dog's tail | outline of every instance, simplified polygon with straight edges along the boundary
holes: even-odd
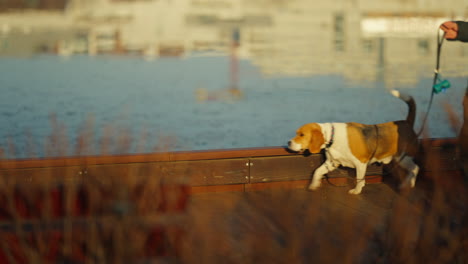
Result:
[[[403,100],[404,101],[405,101],[409,108],[406,120],[411,126],[412,127],[414,127],[415,118],[416,114],[416,104],[412,96],[409,95],[405,93],[401,92],[397,90],[392,90],[391,92],[394,96]]]

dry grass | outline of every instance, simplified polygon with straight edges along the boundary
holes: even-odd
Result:
[[[184,262],[191,263],[374,263],[466,263],[468,256],[466,249],[468,245],[467,210],[467,201],[466,188],[452,184],[439,186],[423,186],[405,193],[399,193],[394,196],[384,195],[392,201],[383,208],[375,207],[371,205],[375,196],[350,197],[345,190],[334,187],[326,187],[316,193],[310,193],[300,190],[251,193],[235,198],[235,194],[211,195],[205,198],[197,198],[190,213],[191,224],[184,246]],[[382,190],[389,187],[367,186],[367,190],[375,188]],[[428,185],[427,178],[422,185]],[[219,201],[228,201],[226,205]],[[216,203],[209,199],[217,199]]]
[[[0,263],[56,263],[128,263],[178,255],[176,247],[183,233],[183,225],[185,220],[184,209],[187,203],[187,190],[182,180],[162,175],[154,177],[151,166],[139,165],[131,167],[127,174],[122,174],[119,166],[91,168],[81,182],[72,168],[45,169],[36,173],[21,172],[1,174],[0,201],[2,205],[0,209]]]
[[[361,196],[348,195],[346,190],[334,187],[324,187],[320,191],[311,193],[300,190],[280,190],[245,193],[205,194],[188,198],[184,179],[173,177],[169,165],[136,164],[123,170],[118,166],[103,166],[87,169],[86,174],[76,178],[75,168],[61,168],[54,170],[44,170],[38,174],[22,171],[14,173],[0,173],[0,203],[4,205],[0,210],[0,262],[13,263],[254,263],[468,263],[468,194],[462,178],[450,175],[421,177],[415,190],[393,191],[391,181],[377,186],[368,186]],[[57,157],[68,153],[85,154],[98,148],[102,154],[128,150],[135,141],[128,136],[128,131],[110,126],[104,129],[104,135],[95,146],[93,137],[94,125],[92,118],[82,127],[75,143],[67,142],[67,128],[52,116],[51,123],[53,128],[45,152]],[[8,151],[10,157],[16,150],[11,143]],[[439,158],[426,153],[425,158],[435,160]],[[175,138],[169,137],[168,141],[171,145]],[[32,148],[31,153],[37,153],[37,149]],[[144,143],[136,141],[137,146]]]

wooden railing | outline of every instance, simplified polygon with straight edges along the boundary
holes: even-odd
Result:
[[[41,159],[7,160],[0,161],[0,176],[33,182],[44,182],[50,180],[61,180],[82,182],[93,176],[92,178],[107,177],[110,172],[116,178],[130,178],[132,173],[143,171],[152,175],[163,175],[179,179],[189,186],[190,193],[225,191],[244,191],[275,187],[305,187],[313,172],[323,161],[323,156],[318,154],[305,156],[300,154],[288,152],[285,148],[279,147],[264,148],[182,152],[141,154],[142,155],[127,155],[74,157]],[[381,182],[382,167],[378,166],[370,166],[367,174],[371,182]],[[334,182],[349,176],[350,170],[337,170],[329,175],[329,180]]]
[[[260,148],[202,151],[156,153],[129,155],[95,156],[14,160],[0,160],[0,175],[36,182],[46,181],[54,175],[55,180],[86,181],[87,177],[106,177],[106,173],[112,172],[113,177],[130,178],[131,174],[142,170],[153,175],[163,175],[177,178],[184,181],[190,188],[191,193],[218,191],[243,191],[282,186],[287,187],[304,187],[314,171],[323,161],[323,156],[319,154],[306,156],[289,152],[283,147]],[[430,156],[437,162],[428,162],[424,160],[423,171],[431,171],[430,165],[450,162],[449,169],[455,170],[455,152],[453,147],[456,139],[428,139],[420,142],[426,147],[426,156]],[[381,182],[382,167],[373,165],[368,168],[367,174],[369,182]],[[328,180],[339,181],[354,174],[353,170],[339,169],[330,174]],[[445,165],[440,164],[439,169]]]

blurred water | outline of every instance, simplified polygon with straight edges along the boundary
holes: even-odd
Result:
[[[42,156],[64,154],[45,150],[53,130],[60,130],[50,122],[55,117],[66,129],[66,150],[69,155],[80,154],[100,154],[103,137],[118,140],[120,132],[132,138],[132,148],[123,149],[118,147],[119,142],[112,142],[107,151],[117,154],[154,151],[158,145],[160,150],[192,150],[274,146],[284,145],[299,125],[309,122],[347,122],[378,123],[405,118],[407,108],[403,103],[389,95],[382,82],[375,82],[362,85],[351,85],[340,75],[325,75],[302,77],[264,77],[249,60],[239,60],[239,90],[242,94],[240,98],[229,94],[229,57],[168,58],[149,62],[137,58],[76,56],[66,59],[47,55],[28,58],[3,58],[0,64],[0,75],[2,95],[0,101],[0,141],[5,152],[15,157]],[[431,137],[454,137],[454,133],[450,128],[441,104],[448,101],[461,118],[461,99],[466,81],[462,78],[450,78],[453,86],[447,93],[436,96],[429,120]],[[416,98],[419,108],[418,121],[426,108],[430,93],[431,78],[421,77],[415,87],[402,87]],[[92,146],[84,151],[75,150],[78,135],[87,129],[92,132],[88,136]],[[202,87],[210,96],[197,101],[197,92]],[[9,142],[16,146],[16,153],[12,153]]]

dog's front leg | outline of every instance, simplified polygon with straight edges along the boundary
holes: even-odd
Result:
[[[362,189],[365,185],[365,175],[367,168],[367,164],[363,163],[364,164],[360,164],[356,165],[356,182],[357,180],[356,187],[353,189],[349,190],[349,193],[352,194],[360,194],[362,190]]]
[[[324,163],[314,171],[313,177],[311,182],[308,188],[310,190],[315,190],[320,187],[323,176],[327,173],[332,171],[336,169],[337,166],[328,160],[326,160],[325,163]]]

